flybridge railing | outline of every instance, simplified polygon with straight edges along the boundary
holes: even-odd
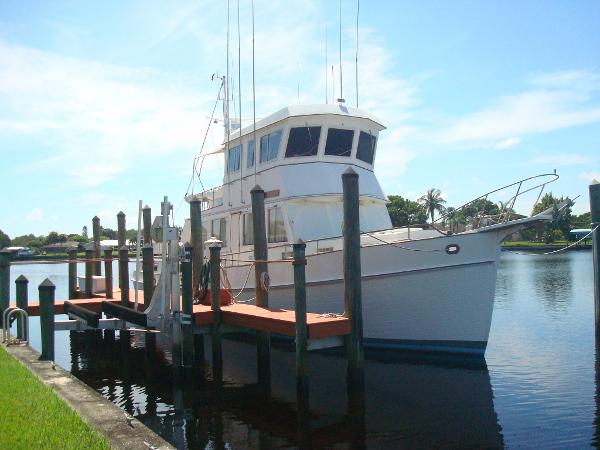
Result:
[[[518,198],[523,196],[528,193],[538,190],[537,197],[531,208],[531,215],[539,201],[547,185],[554,182],[559,179],[559,175],[555,173],[549,174],[541,174],[523,179],[488,192],[466,203],[449,213],[443,214],[434,221],[434,224],[451,224],[456,221],[458,217],[470,208],[483,208],[472,211],[468,217],[472,220],[471,227],[476,228],[501,223],[505,223],[509,221],[513,218],[520,215],[514,211],[515,204]],[[490,196],[496,194],[500,197],[503,191],[514,192],[514,195],[510,195],[505,202],[500,202],[500,209],[494,202],[493,204],[500,212],[492,214],[485,211],[486,206],[490,206]]]
[[[224,185],[222,185],[217,187],[206,190],[201,193],[202,197],[202,210],[204,211],[215,207],[222,206],[224,201],[223,197],[224,189]]]

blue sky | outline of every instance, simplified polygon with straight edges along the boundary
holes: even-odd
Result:
[[[188,212],[182,199],[190,180],[193,157],[199,152],[218,87],[210,75],[225,72],[226,1],[106,1],[102,2],[5,0],[0,3],[0,149],[1,162],[0,228],[11,236],[28,233],[78,232],[98,214],[105,226],[116,228],[116,212],[126,211],[130,228],[135,226],[139,198],[156,210],[164,194],[174,202],[180,224]],[[600,1],[362,1],[359,30],[359,104],[387,124],[379,143],[376,170],[385,192],[415,198],[431,187],[440,188],[451,205],[459,205],[488,190],[528,176],[557,170],[562,178],[550,188],[558,195],[581,196],[575,211],[587,211],[587,184],[600,174]],[[338,1],[255,1],[257,117],[262,117],[288,104],[325,102],[325,33],[328,29],[329,63],[338,75]],[[236,87],[241,79],[244,125],[251,116],[251,2],[241,0],[241,78],[237,73],[237,1],[231,1],[231,71]],[[354,73],[356,1],[342,1],[344,97],[351,106],[355,104]],[[207,185],[219,185],[221,163],[212,160],[205,167]],[[223,132],[217,128],[208,133],[208,147],[218,144]]]

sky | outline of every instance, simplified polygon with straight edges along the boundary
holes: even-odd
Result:
[[[223,138],[222,124],[214,124],[206,131],[220,85],[210,77],[227,73],[227,1],[105,1],[101,2],[4,0],[0,4],[0,209],[0,228],[11,237],[24,234],[79,233],[98,214],[104,227],[116,228],[116,214],[121,210],[128,215],[128,229],[136,226],[139,199],[157,211],[165,194],[172,200],[179,225],[189,213],[183,198],[189,187],[194,159],[202,149],[214,148]],[[358,18],[358,105],[376,116],[388,127],[379,137],[375,170],[385,193],[416,199],[429,188],[440,188],[449,205],[458,206],[490,190],[530,176],[557,171],[561,179],[546,188],[559,196],[580,196],[574,209],[577,214],[589,210],[587,192],[591,179],[600,179],[600,1],[563,1],[362,1]],[[340,20],[338,1],[254,0],[256,114],[259,119],[289,104],[318,104],[339,96]],[[238,85],[242,94],[241,117],[245,127],[252,119],[252,2],[241,0],[239,6],[240,40],[238,36],[238,1],[230,0],[230,79],[236,102],[230,106],[239,117]],[[342,92],[348,106],[356,106],[357,1],[341,1]],[[204,186],[218,186],[222,180],[222,162],[208,157],[202,171]],[[498,193],[500,201],[510,195]]]

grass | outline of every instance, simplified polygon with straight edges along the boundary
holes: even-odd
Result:
[[[501,244],[504,246],[525,246],[532,247],[539,246],[541,247],[551,245],[555,245],[564,246],[568,244],[566,240],[558,240],[551,243],[547,244],[543,242],[535,241],[506,241]]]
[[[4,348],[0,347],[0,449],[110,449],[108,441],[95,432],[61,399],[47,386],[43,384],[24,366],[7,353]]]

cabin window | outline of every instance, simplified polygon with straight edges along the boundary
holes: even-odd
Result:
[[[250,168],[254,166],[255,160],[255,142],[256,141],[252,140],[247,143],[247,168]]]
[[[277,130],[277,131],[261,137],[260,142],[260,163],[264,163],[273,160],[277,158],[282,135],[282,130]]]
[[[222,242],[222,246],[225,247],[227,246],[227,223],[226,218],[220,218],[218,219],[213,219],[211,222],[211,235],[215,237]]]
[[[357,159],[361,160],[372,165],[373,161],[376,143],[376,137],[372,134],[361,131],[358,144],[357,153],[356,155]]]
[[[243,245],[254,245],[253,226],[253,217],[252,213],[248,213],[243,215]]]
[[[241,149],[242,149],[241,145],[237,145],[237,146],[230,148],[228,154],[227,172],[230,173],[236,172],[240,170],[241,162]]]
[[[282,209],[279,207],[273,207],[268,210],[268,243],[285,242],[286,240],[286,235]]]
[[[321,129],[318,125],[313,127],[302,127],[292,128],[290,131],[285,156],[290,157],[313,156],[317,154]]]
[[[328,131],[325,150],[325,155],[344,156],[349,157],[351,154],[354,132],[353,130],[330,128]]]

